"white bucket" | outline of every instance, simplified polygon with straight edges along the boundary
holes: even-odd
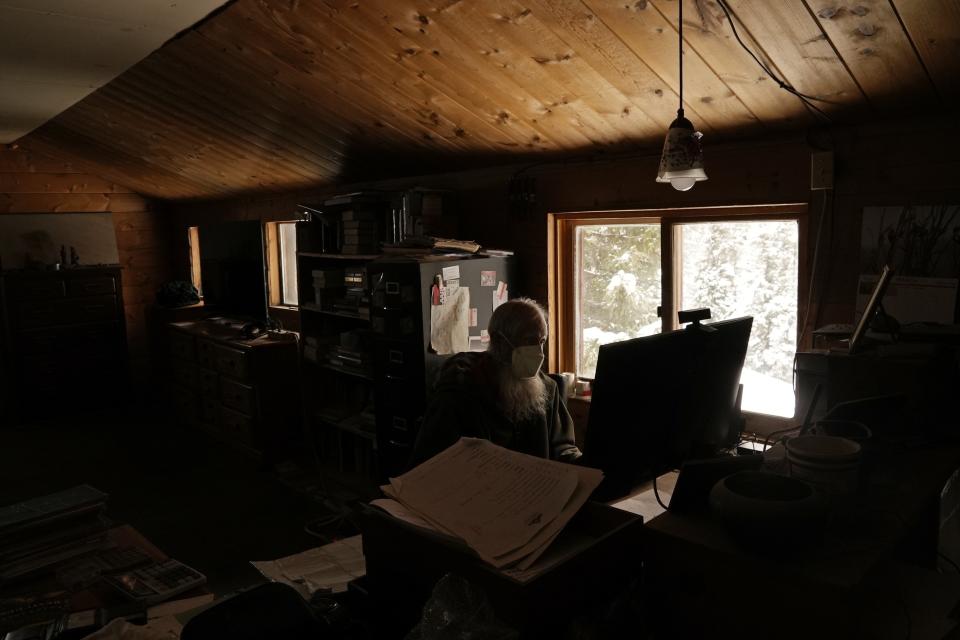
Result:
[[[788,440],[785,445],[789,476],[814,484],[828,493],[839,495],[848,495],[856,492],[860,467],[861,448],[859,444],[846,438],[814,435],[815,436],[802,436]]]

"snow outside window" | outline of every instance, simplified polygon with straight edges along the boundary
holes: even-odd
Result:
[[[678,290],[673,292],[680,309],[710,307],[714,321],[752,315],[754,323],[741,381],[744,385],[743,410],[784,417],[793,416],[795,404],[791,376],[797,336],[799,229],[796,219],[683,223],[677,225],[679,241],[671,271],[677,274]],[[661,224],[657,222],[613,224],[588,224],[576,227],[575,250],[577,268],[575,275],[575,350],[578,376],[594,377],[599,345],[661,332],[663,324],[657,313],[662,294]]]

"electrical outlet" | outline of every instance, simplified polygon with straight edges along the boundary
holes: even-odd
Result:
[[[824,151],[822,152],[816,152],[811,154],[811,190],[819,190],[832,189],[834,185],[834,155],[832,151]]]

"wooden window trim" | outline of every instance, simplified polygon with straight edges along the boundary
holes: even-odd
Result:
[[[799,241],[798,288],[798,337],[800,332],[805,308],[804,292],[808,290],[809,277],[807,241],[808,233],[808,203],[787,202],[778,204],[722,206],[687,208],[548,212],[547,234],[548,252],[548,298],[550,339],[548,353],[548,368],[551,372],[575,370],[576,294],[574,272],[576,259],[575,234],[578,226],[621,223],[626,220],[640,222],[657,222],[661,224],[662,279],[663,283],[662,302],[665,331],[677,328],[674,296],[680,275],[674,268],[678,256],[673,255],[675,247],[679,251],[679,225],[685,223],[746,219],[753,220],[797,220]]]
[[[199,227],[195,226],[191,226],[187,228],[188,234],[188,245],[191,283],[197,290],[202,300],[203,297],[200,247],[199,234]]]

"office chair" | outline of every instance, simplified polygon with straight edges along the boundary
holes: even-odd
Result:
[[[316,617],[310,607],[294,589],[281,583],[266,583],[227,599],[202,612],[190,620],[183,629],[180,636],[182,640],[216,640],[224,637],[233,640],[272,640],[276,638],[287,640],[314,640],[331,636],[327,634],[328,626]]]
[[[556,384],[558,389],[558,393],[564,406],[567,406],[567,394],[568,390],[566,381],[560,373],[549,373],[547,374]]]

